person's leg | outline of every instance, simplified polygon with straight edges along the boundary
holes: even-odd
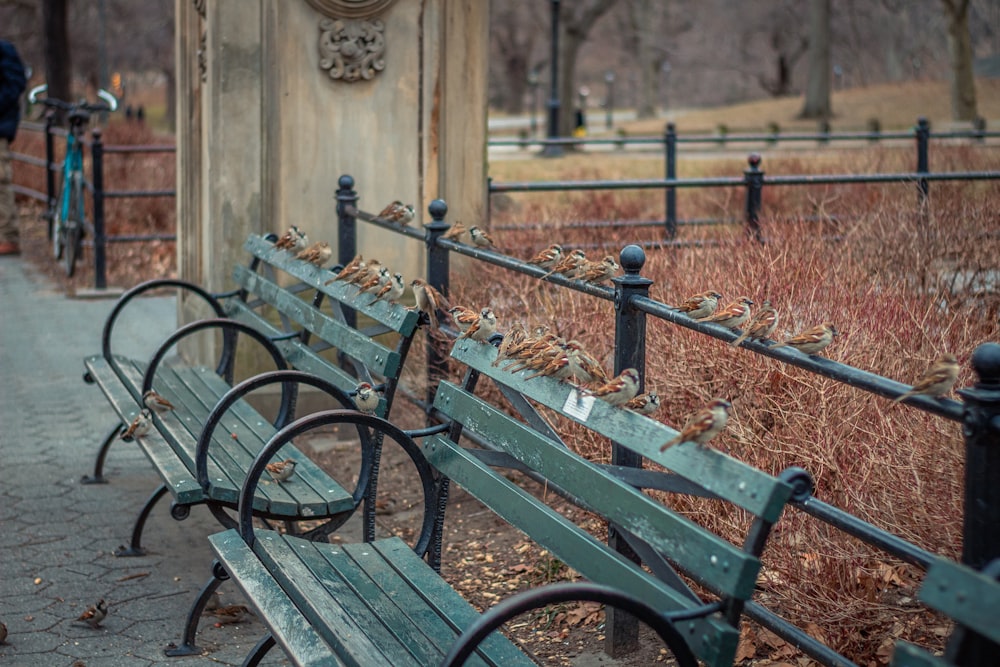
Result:
[[[19,252],[19,233],[17,212],[14,192],[12,185],[12,165],[8,140],[0,137],[0,255],[7,254],[14,254]]]

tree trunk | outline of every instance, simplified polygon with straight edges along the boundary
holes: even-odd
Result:
[[[503,107],[506,112],[514,115],[524,113],[524,100],[528,87],[528,72],[527,53],[522,57],[508,57],[504,59],[502,64],[504,73],[505,88],[503,92]]]
[[[43,0],[42,6],[46,81],[48,88],[46,92],[47,96],[66,101],[72,101],[70,45],[67,28],[67,0]]]
[[[809,56],[809,68],[805,102],[800,117],[805,118],[827,118],[831,115],[830,92],[831,67],[830,56],[830,28],[831,4],[830,0],[810,0]]]
[[[589,0],[585,2],[577,0],[573,2],[562,2],[560,14],[559,59],[558,83],[560,104],[558,136],[570,135],[575,127],[575,114],[577,107],[577,89],[575,76],[576,62],[580,49],[597,20],[613,6],[617,0]]]
[[[952,118],[957,121],[972,121],[978,116],[971,41],[968,23],[969,0],[942,0],[945,10],[945,16],[947,23],[948,44],[952,73],[950,90],[951,96]]]

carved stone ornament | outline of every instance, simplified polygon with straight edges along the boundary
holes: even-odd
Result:
[[[319,23],[320,35],[319,44],[320,68],[327,71],[331,79],[348,82],[372,80],[376,73],[383,70],[385,66],[384,53],[385,49],[384,22],[376,17],[390,7],[397,0],[306,0],[308,4],[325,16]]]

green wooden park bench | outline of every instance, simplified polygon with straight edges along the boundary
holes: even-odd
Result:
[[[524,610],[573,599],[599,601],[641,619],[659,633],[680,664],[731,665],[735,658],[743,607],[754,591],[768,534],[790,497],[798,480],[776,478],[711,449],[685,443],[659,451],[677,432],[653,419],[578,394],[570,385],[548,378],[524,379],[527,372],[511,373],[491,365],[497,353],[493,346],[460,339],[450,354],[467,369],[462,384],[441,381],[433,404],[445,424],[405,433],[386,420],[350,411],[328,411],[306,416],[278,432],[256,459],[241,493],[239,527],[209,537],[219,562],[216,576],[235,579],[269,630],[244,664],[256,664],[271,647],[279,643],[294,664],[411,665],[462,664],[514,665],[534,663],[516,644],[493,630]],[[422,531],[410,543],[394,536],[358,544],[320,544],[252,525],[251,499],[270,454],[310,429],[337,423],[380,431],[408,453],[422,482],[424,497]],[[514,595],[481,615],[439,575],[445,504],[450,484],[456,484],[585,578],[583,583],[539,587]],[[667,471],[621,470],[587,461],[565,446],[531,407],[541,404],[662,465]],[[713,498],[754,517],[742,547],[734,544],[642,492],[639,485]],[[512,470],[521,471],[546,489],[607,520],[645,560],[646,570],[576,524],[511,478]],[[494,380],[522,419],[474,393],[482,375]],[[706,598],[694,593],[692,581],[709,593]]]

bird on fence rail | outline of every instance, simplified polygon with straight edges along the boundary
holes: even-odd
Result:
[[[103,620],[107,617],[109,609],[106,601],[102,598],[94,605],[89,606],[76,620],[76,622],[88,624],[91,628],[97,629],[101,624]]]
[[[587,261],[584,251],[580,249],[575,249],[565,256],[550,269],[542,278],[548,277],[553,274],[561,274],[571,279],[575,277],[578,271]]]
[[[470,226],[469,231],[470,237],[474,245],[480,248],[492,248],[496,249],[497,246],[492,238],[488,233],[477,226]]]
[[[468,230],[462,222],[456,221],[451,227],[442,237],[446,239],[458,241],[463,234]]]
[[[653,392],[639,394],[625,404],[625,408],[646,416],[654,414],[660,407],[661,403],[658,394]]]
[[[127,442],[131,441],[135,438],[144,436],[149,432],[151,425],[151,411],[147,408],[142,408],[139,413],[131,422],[127,429],[120,434],[120,439]]]
[[[347,264],[331,279],[324,282],[324,285],[328,285],[336,281],[345,280],[355,275],[360,271],[364,269],[366,265],[361,254],[358,254]]]
[[[374,414],[379,404],[380,398],[379,394],[369,382],[362,382],[357,385],[354,394],[354,401],[358,411],[367,414]]]
[[[661,453],[674,445],[685,442],[694,442],[700,447],[704,446],[712,439],[724,430],[728,420],[731,402],[717,398],[710,402],[707,406],[690,417],[678,435],[660,448]]]
[[[308,236],[293,224],[275,243],[275,248],[298,252],[303,250],[309,245]]]
[[[143,394],[143,404],[154,412],[162,414],[175,409],[175,406],[167,399],[154,390],[151,389]]]
[[[700,321],[714,323],[730,329],[737,329],[742,325],[750,318],[751,314],[750,306],[754,303],[749,297],[742,296],[711,316],[700,318]]]
[[[701,319],[713,315],[716,311],[722,295],[716,291],[711,290],[690,296],[679,306],[673,309],[686,314],[693,319]]]
[[[937,358],[918,381],[913,385],[911,389],[895,399],[892,403],[898,403],[909,397],[917,395],[923,395],[936,398],[946,395],[956,383],[960,367],[956,356],[947,352]]]
[[[497,367],[501,361],[507,359],[511,349],[525,340],[527,336],[527,332],[524,326],[521,322],[517,322],[504,333],[499,345],[496,358],[491,364],[492,367]]]
[[[581,280],[586,283],[597,284],[610,280],[620,268],[620,266],[612,255],[608,255],[598,262],[587,262],[576,271],[576,279]]]
[[[768,338],[773,332],[777,326],[779,318],[778,312],[772,306],[770,301],[765,299],[761,310],[756,313],[746,326],[738,338],[728,344],[732,346],[737,346],[742,342],[747,339],[760,341]]]
[[[840,334],[831,322],[825,322],[776,344],[771,349],[787,346],[792,347],[807,355],[814,355],[824,349],[832,343],[835,336]]]
[[[315,265],[318,267],[322,267],[332,259],[333,251],[328,242],[324,241],[319,241],[311,245],[297,254],[296,259],[306,261]]]
[[[460,339],[469,338],[478,342],[486,342],[492,334],[496,331],[497,325],[497,319],[495,313],[489,308],[483,308],[476,319],[464,330],[458,338]]]
[[[423,279],[418,278],[411,281],[411,286],[414,294],[417,309],[427,314],[430,321],[431,329],[436,330],[439,325],[437,311],[448,312],[451,306],[447,299],[436,289]]]
[[[614,406],[623,406],[637,395],[639,386],[639,375],[637,370],[633,368],[624,369],[617,377],[594,389],[587,390],[588,394],[601,399]]]
[[[297,462],[295,459],[288,458],[283,461],[279,461],[271,463],[266,466],[267,471],[276,482],[281,483],[290,479],[294,472]]]
[[[406,226],[415,216],[415,209],[413,205],[404,205],[400,200],[395,200],[384,208],[376,217],[386,220],[399,223],[401,225]]]
[[[563,258],[563,249],[561,245],[557,244],[552,244],[538,253],[526,262],[529,264],[534,265],[544,269],[552,269]]]
[[[371,305],[384,298],[391,303],[396,303],[403,296],[405,289],[405,285],[402,274],[397,272],[392,275],[389,281],[378,290],[369,305]]]

